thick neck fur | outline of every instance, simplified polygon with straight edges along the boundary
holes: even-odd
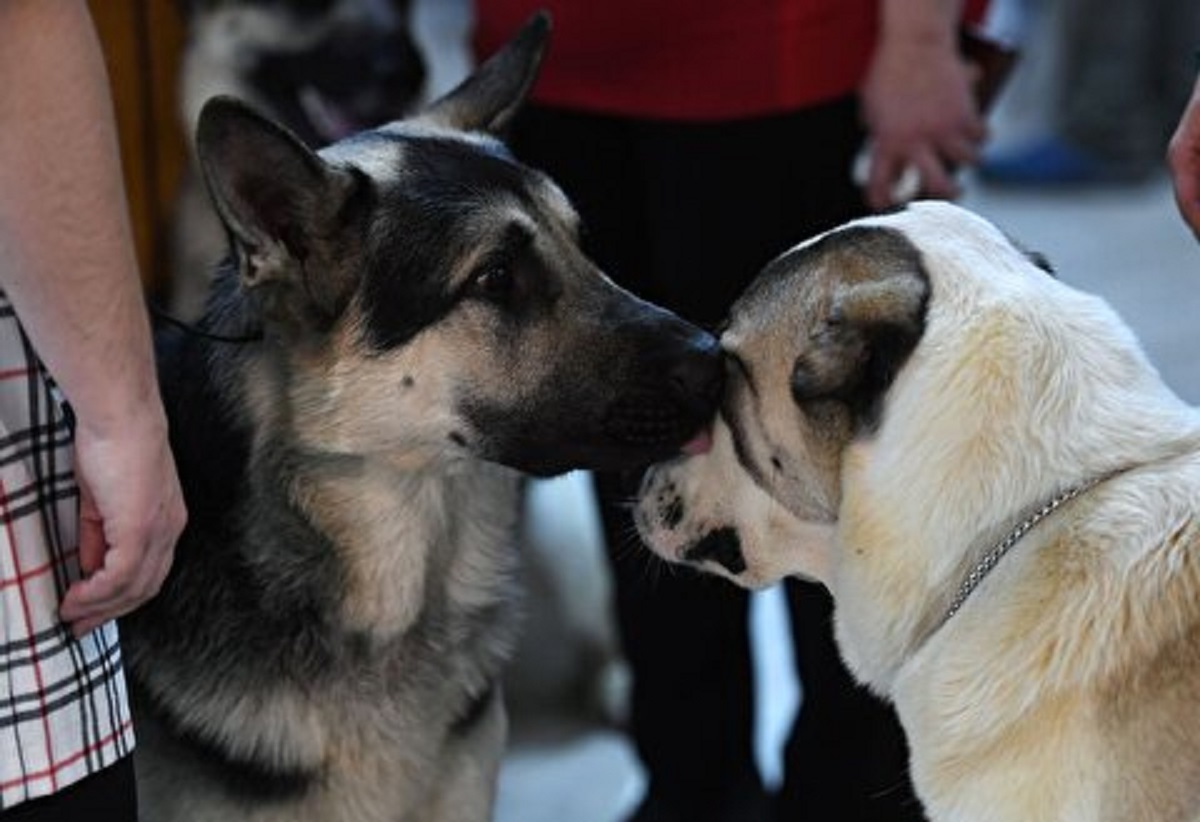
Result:
[[[338,693],[345,702],[366,700],[380,709],[390,700],[406,703],[389,716],[420,710],[420,688],[459,686],[463,707],[493,684],[515,637],[511,579],[518,559],[512,541],[518,506],[518,477],[507,469],[468,459],[416,462],[409,471],[370,455],[329,454],[299,447],[289,435],[285,403],[256,407],[245,386],[263,387],[283,374],[268,343],[233,345],[187,337],[164,348],[162,377],[190,518],[163,593],[129,619],[125,645],[135,687],[177,732],[224,750],[223,757],[283,771],[316,769],[328,756],[325,740],[344,732],[338,704],[310,699],[309,693]],[[218,323],[212,330],[227,334],[245,331],[253,319],[238,315]],[[218,647],[224,670],[213,669],[194,648]],[[270,687],[270,712],[245,699]],[[455,646],[456,654],[411,653],[411,648]],[[329,680],[334,671],[345,672],[346,682]]]
[[[242,553],[259,572],[266,598],[287,600],[308,571],[323,577],[310,583],[326,592],[337,591],[324,605],[327,622],[335,631],[370,636],[378,643],[401,636],[422,618],[424,609],[437,609],[450,597],[460,607],[488,608],[505,590],[516,559],[510,545],[516,525],[516,474],[492,464],[417,450],[409,455],[350,454],[317,450],[294,435],[285,382],[287,365],[269,350],[213,351],[213,360],[231,376],[227,390],[240,393],[239,407],[248,430],[246,512],[276,512],[288,522],[274,522],[267,516],[246,521]],[[314,553],[306,558],[279,544],[281,537]],[[289,529],[305,530],[309,533],[288,540]],[[296,562],[294,568],[264,567],[279,562]],[[337,584],[331,587],[327,572],[335,573]]]
[[[982,555],[1030,510],[1064,489],[1116,470],[1134,470],[1193,451],[1200,445],[1200,418],[1163,384],[1130,333],[1105,304],[1032,270],[1017,254],[1006,269],[1000,240],[964,247],[946,243],[925,246],[956,248],[953,258],[930,260],[934,293],[924,339],[892,387],[879,431],[848,449],[844,469],[841,523],[831,587],[839,603],[838,631],[844,653],[859,677],[883,694],[890,694],[898,673],[925,642],[963,578]],[[1030,534],[1016,550],[1032,550],[1038,536]]]

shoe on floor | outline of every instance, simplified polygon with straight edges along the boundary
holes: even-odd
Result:
[[[999,152],[986,153],[978,168],[979,177],[990,183],[1013,185],[1046,185],[1114,182],[1118,177],[1106,164],[1089,152],[1054,136],[1043,137]]]

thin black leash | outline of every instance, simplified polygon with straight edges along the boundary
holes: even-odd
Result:
[[[232,344],[242,344],[260,341],[264,338],[261,330],[251,335],[239,336],[232,336],[217,334],[203,330],[168,313],[151,302],[147,304],[150,312],[155,319],[179,329],[186,333],[216,342]]]

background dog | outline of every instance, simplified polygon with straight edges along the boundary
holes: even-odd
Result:
[[[575,211],[548,177],[518,164],[492,135],[508,122],[530,86],[547,36],[547,21],[539,17],[467,81],[417,117],[349,137],[315,154],[294,134],[239,102],[221,98],[205,106],[196,138],[201,167],[231,243],[232,258],[221,270],[200,332],[164,340],[160,374],[190,519],[161,595],[122,625],[139,735],[137,768],[144,815],[152,820],[399,820],[488,820],[506,724],[497,681],[514,641],[518,470],[544,475],[579,467],[616,468],[670,455],[713,414],[722,372],[714,338],[619,289],[581,255]]]
[[[757,587],[794,573],[823,581],[835,596],[838,645],[858,678],[895,703],[911,744],[914,782],[929,814],[936,822],[1062,820],[1185,822],[1200,816],[1200,416],[1166,389],[1125,325],[1104,303],[1058,282],[986,221],[948,204],[921,203],[895,214],[859,221],[805,243],[772,262],[735,306],[722,340],[729,361],[727,387],[710,452],[659,467],[648,476],[638,508],[639,529],[658,553]]]
[[[243,99],[293,132],[314,150],[356,132],[403,117],[423,100],[427,72],[426,63],[413,34],[411,0],[179,0],[188,38],[181,59],[179,82],[180,115],[187,134],[193,134],[204,102],[216,95],[231,95]],[[196,165],[193,144],[192,161],[179,187],[171,233],[172,308],[177,314],[191,318],[199,316],[210,285],[213,263],[224,251],[225,239],[222,227],[212,208]]]

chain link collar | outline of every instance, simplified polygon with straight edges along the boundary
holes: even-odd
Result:
[[[1113,476],[1114,472],[1094,478],[1060,492],[1031,513],[1016,526],[1006,537],[987,552],[971,570],[960,586],[944,615],[930,634],[935,633],[958,612],[968,598],[1000,561],[1031,529],[1061,506],[1105,480]]]

